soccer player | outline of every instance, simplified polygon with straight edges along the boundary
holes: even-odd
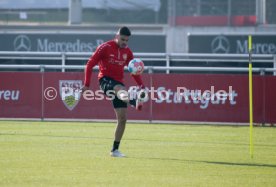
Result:
[[[126,123],[127,119],[127,103],[136,108],[137,110],[141,110],[143,102],[139,98],[135,99],[129,99],[127,91],[123,82],[124,74],[124,66],[128,65],[129,61],[133,59],[133,54],[131,50],[127,45],[131,32],[128,27],[121,27],[116,34],[114,39],[106,42],[100,45],[96,50],[94,54],[90,58],[87,63],[85,70],[85,75],[84,86],[82,89],[82,93],[89,89],[92,70],[94,66],[99,65],[99,69],[98,78],[100,87],[106,95],[112,92],[115,94],[115,98],[113,100],[113,105],[117,120],[117,124],[115,132],[113,146],[110,155],[114,157],[124,157],[125,155],[120,152],[119,149],[120,142],[124,133]],[[144,85],[140,75],[132,75],[137,84],[140,88],[144,88]]]

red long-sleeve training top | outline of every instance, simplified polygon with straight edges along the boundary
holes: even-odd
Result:
[[[113,39],[102,44],[96,49],[95,53],[91,56],[86,65],[85,72],[85,76],[84,85],[88,87],[89,87],[92,73],[92,70],[94,66],[99,65],[99,70],[98,79],[102,78],[102,77],[106,76],[111,78],[122,83],[123,83],[124,77],[124,66],[128,65],[129,61],[133,59],[133,54],[131,50],[127,47],[121,49]],[[132,75],[132,76],[135,80],[138,86],[144,86],[140,75]]]

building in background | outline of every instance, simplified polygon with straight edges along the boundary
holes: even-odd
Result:
[[[260,23],[271,24],[276,24],[276,2],[273,0],[245,0],[241,1],[235,0],[148,0],[142,0],[138,1],[134,0],[119,0],[115,1],[109,0],[61,0],[57,1],[47,0],[37,0],[33,1],[27,0],[0,0],[0,19],[1,23],[24,22],[35,22],[47,24],[56,23],[68,23],[70,8],[70,4],[76,5],[80,4],[82,9],[82,22],[86,24],[105,23],[147,23],[164,24],[168,23],[180,25],[204,25],[206,24],[211,26],[220,25],[222,26],[227,25],[239,26],[246,25],[255,25],[257,17],[261,14],[265,14]]]
[[[94,46],[88,45],[91,49],[95,48],[94,44],[99,40],[110,38],[119,26],[125,24],[129,25],[133,30],[134,35],[147,36],[138,39],[140,43],[136,52],[176,52],[183,53],[194,52],[194,50],[190,50],[190,35],[212,35],[213,38],[223,34],[244,36],[245,34],[272,35],[276,34],[276,1],[274,0],[175,0],[119,0],[115,1],[111,0],[61,0],[57,1],[47,0],[0,0],[0,37],[7,42],[8,37],[4,34],[21,33],[27,35],[31,30],[33,35],[28,38],[39,38],[34,42],[31,41],[32,46],[31,50],[35,49],[37,51],[46,50],[46,41],[56,43],[60,42],[67,43],[72,41],[65,39],[69,37],[74,42],[82,41],[76,37],[70,37],[67,33],[78,35],[82,34],[85,39],[84,34],[94,34],[93,39],[102,36],[95,41],[90,41]],[[88,51],[77,47],[73,48],[71,47],[69,51],[84,52]],[[53,36],[48,39],[41,35],[40,39],[38,33],[49,34]],[[147,46],[141,45],[146,42],[156,46]],[[160,35],[162,39],[148,40],[152,36],[157,39]],[[13,45],[11,41],[5,50],[11,50],[9,46]],[[197,46],[209,46],[211,49],[211,42],[207,44]],[[265,43],[265,45],[274,46],[274,43]],[[211,51],[211,50],[197,50],[197,52]],[[58,51],[68,51],[57,47]],[[37,42],[39,39],[45,43]],[[55,37],[53,33],[58,33]],[[243,40],[241,46],[246,41]],[[52,47],[50,51],[56,49]],[[229,50],[230,53],[235,50]]]

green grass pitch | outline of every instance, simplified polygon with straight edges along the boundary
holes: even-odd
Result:
[[[126,154],[127,158],[111,158],[109,153],[113,139],[114,124],[110,123],[60,122],[42,122],[0,121],[0,186],[35,186],[124,186],[128,187],[139,186],[199,186],[213,187],[218,186],[249,187],[253,186],[260,187],[276,187],[276,128],[268,128],[262,127],[254,128],[254,159],[249,158],[249,127],[214,126],[192,125],[128,124],[121,145],[121,151]]]

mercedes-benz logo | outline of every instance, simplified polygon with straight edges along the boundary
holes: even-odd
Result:
[[[14,50],[17,51],[30,51],[31,49],[31,40],[25,35],[18,35],[14,40]]]
[[[230,44],[228,39],[224,36],[219,36],[215,37],[212,41],[211,46],[212,53],[229,53],[230,51]]]

